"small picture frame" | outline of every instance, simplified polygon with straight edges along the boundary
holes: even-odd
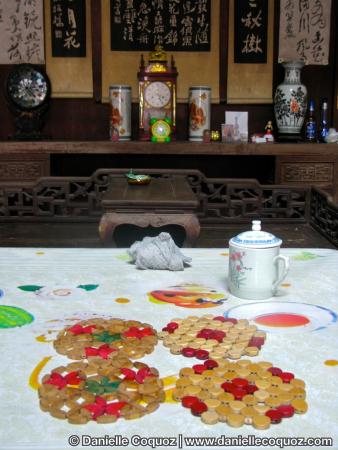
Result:
[[[233,143],[234,141],[234,126],[231,124],[223,124],[221,125],[222,137],[222,142],[229,143]]]
[[[233,125],[234,131],[233,141],[236,142],[248,142],[248,111],[225,111],[225,123]]]

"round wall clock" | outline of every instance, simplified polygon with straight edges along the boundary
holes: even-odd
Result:
[[[15,139],[41,139],[42,137],[40,133],[43,125],[43,117],[48,107],[51,90],[49,78],[45,72],[39,67],[28,64],[22,64],[14,67],[8,76],[6,83],[6,96],[9,108],[15,117],[16,134],[12,137]]]
[[[175,138],[176,124],[176,81],[178,74],[172,57],[170,66],[167,62],[167,57],[165,51],[158,45],[154,52],[150,53],[148,66],[146,65],[142,55],[141,59],[140,68],[138,73],[139,87],[139,138],[142,140],[150,140],[153,136],[151,130],[151,120],[155,118],[164,120],[168,119],[171,124],[171,135],[173,139]]]
[[[158,81],[150,84],[146,86],[145,91],[145,99],[148,104],[152,107],[159,108],[163,107],[168,104],[171,98],[171,93],[170,89],[166,83]]]

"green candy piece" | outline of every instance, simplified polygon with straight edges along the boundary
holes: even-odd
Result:
[[[9,328],[20,327],[26,325],[34,321],[34,316],[29,313],[23,309],[17,307],[2,305],[0,305],[0,328]]]
[[[107,331],[105,331],[99,334],[94,334],[93,336],[95,340],[109,344],[113,342],[121,340],[121,333],[111,334]]]
[[[86,382],[85,389],[92,393],[96,395],[101,395],[105,393],[111,393],[117,390],[121,382],[118,381],[114,382],[109,382],[109,378],[107,377],[103,377],[101,383],[100,383],[96,381],[90,381],[90,380]]]

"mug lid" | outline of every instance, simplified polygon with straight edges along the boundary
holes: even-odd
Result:
[[[261,220],[252,220],[252,230],[241,233],[230,240],[230,244],[233,244],[238,246],[254,248],[263,248],[276,247],[282,245],[282,240],[279,238],[268,232],[261,230]]]

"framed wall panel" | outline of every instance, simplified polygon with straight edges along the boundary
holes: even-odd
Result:
[[[193,85],[209,85],[212,89],[212,101],[216,103],[220,99],[219,89],[219,37],[220,15],[220,0],[212,0],[211,13],[211,48],[210,52],[175,52],[167,51],[169,58],[173,55],[179,72],[178,81],[178,102],[187,102],[189,87]],[[110,14],[110,0],[102,0],[102,101],[108,102],[109,85],[114,84],[126,84],[132,86],[132,93],[133,101],[138,101],[138,93],[137,74],[139,67],[141,54],[143,53],[146,60],[148,59],[148,52],[132,51],[111,51]]]
[[[227,102],[234,104],[248,104],[273,103],[273,69],[274,15],[274,0],[269,0],[268,9],[269,7],[268,25],[267,64],[238,64],[234,63],[234,0],[229,0],[229,21],[228,40],[229,44],[228,51],[228,64],[227,87]]]
[[[44,0],[45,14],[46,67],[46,70],[51,81],[52,89],[52,97],[57,98],[89,98],[93,97],[92,53],[91,20],[91,13],[90,0],[85,0],[86,8],[86,57],[74,57],[70,58],[60,57],[52,57],[51,38],[51,19],[50,0]]]

